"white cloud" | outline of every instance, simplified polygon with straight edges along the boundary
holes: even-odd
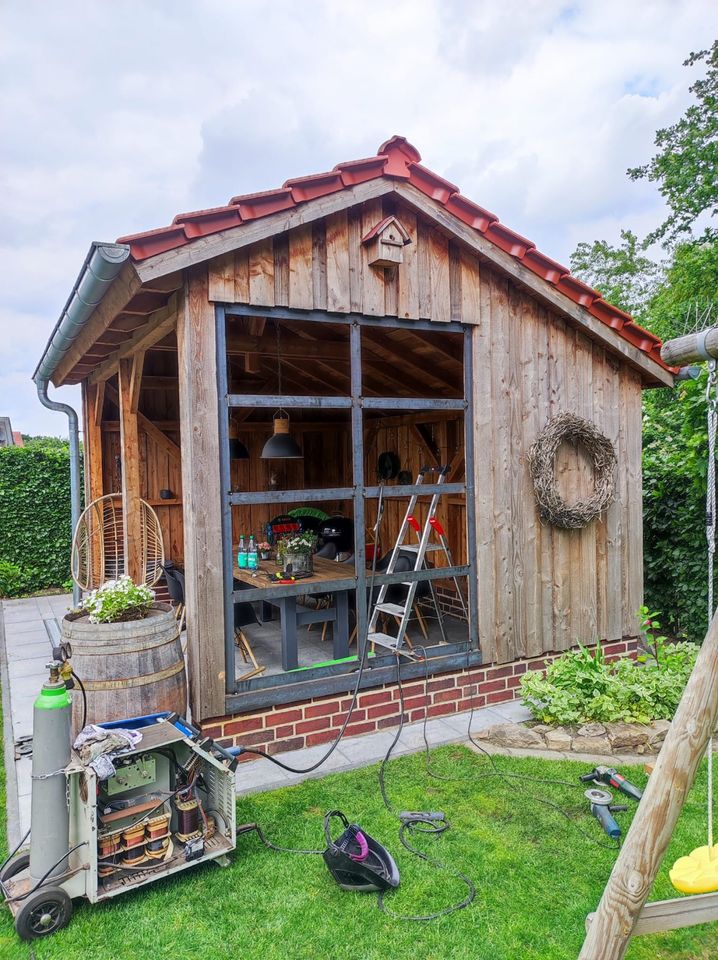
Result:
[[[118,5],[29,1],[0,9],[0,112],[7,135],[0,147],[5,229],[0,258],[0,414],[10,413],[16,429],[62,431],[62,418],[39,407],[28,379],[69,292],[90,243],[168,223],[175,213],[224,203],[233,194],[278,186],[284,179],[329,168],[339,161],[369,155],[390,135],[400,132],[417,145],[426,163],[556,258],[565,261],[578,240],[616,239],[622,226],[645,232],[661,220],[663,205],[653,185],[629,183],[624,170],[652,156],[654,130],[675,120],[687,106],[693,74],[680,65],[690,51],[710,45],[718,27],[718,7],[710,0],[627,2],[623,0],[396,0],[323,0],[227,3],[223,0],[132,0]]]

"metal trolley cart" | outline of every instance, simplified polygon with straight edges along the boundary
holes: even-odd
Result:
[[[58,672],[59,664],[50,664],[51,675],[37,699],[34,712],[33,786],[30,849],[14,854],[0,870],[0,885],[20,936],[28,941],[54,932],[70,922],[73,898],[84,897],[94,904],[212,859],[226,866],[226,855],[236,847],[236,828],[234,771],[238,760],[176,715],[160,714],[100,725],[110,731],[115,727],[138,730],[143,736],[135,747],[114,758],[115,774],[103,780],[70,749],[69,698]]]

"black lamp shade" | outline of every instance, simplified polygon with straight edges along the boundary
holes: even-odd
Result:
[[[229,438],[229,446],[230,460],[244,460],[249,459],[249,453],[243,442],[237,438]]]
[[[261,459],[303,459],[303,454],[301,449],[294,439],[289,435],[289,417],[275,416],[273,423],[274,434],[266,441],[261,454]]]

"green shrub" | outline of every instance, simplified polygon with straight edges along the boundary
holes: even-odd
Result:
[[[538,671],[529,671],[521,677],[522,701],[540,722],[571,725],[592,722],[627,722],[648,723],[652,720],[672,718],[696,659],[699,648],[694,644],[683,641],[663,645],[658,659],[649,651],[636,662],[626,656],[609,664],[600,645],[592,651],[582,646],[560,656],[548,666],[544,675]]]
[[[43,437],[30,440],[25,447],[0,447],[0,565],[0,596],[19,596],[62,585],[69,579],[71,527],[69,448],[67,441]]]

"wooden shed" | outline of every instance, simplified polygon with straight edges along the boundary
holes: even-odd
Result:
[[[465,710],[470,687],[477,704],[513,698],[521,672],[578,643],[608,642],[610,651],[625,650],[637,633],[636,614],[642,595],[641,390],[674,382],[672,372],[660,361],[658,339],[420,162],[416,148],[394,136],[371,158],[339,164],[329,172],[289,180],[278,190],[233,197],[226,206],[178,215],[170,226],[117,240],[115,274],[73,338],[52,363],[54,384],[82,383],[87,500],[121,491],[125,510],[125,562],[128,573],[139,575],[138,499],[146,499],[159,514],[167,556],[185,571],[191,711],[215,735],[285,748],[330,740],[355,681],[358,649],[366,642],[370,550],[380,494],[384,502],[378,552],[385,555],[396,539],[410,497],[417,493],[416,520],[424,524],[432,492],[440,493],[435,514],[446,537],[412,578],[423,584],[423,618],[408,631],[415,645],[424,644],[431,680],[428,705],[417,682],[407,713]],[[528,450],[548,421],[565,410],[587,419],[611,441],[617,458],[615,498],[599,519],[578,530],[541,523],[527,464]],[[284,585],[236,568],[239,536],[265,538],[270,522],[298,508],[308,517],[343,517],[354,531],[349,563],[320,561],[321,576]],[[360,733],[397,722],[396,656],[377,645],[349,732]],[[592,472],[580,450],[567,445],[560,449],[556,465],[562,495],[571,501],[591,489]],[[261,455],[279,409],[302,458],[265,459]],[[256,671],[234,639],[238,624],[259,664]],[[405,678],[423,678],[425,665],[401,657]],[[249,606],[256,620],[242,627],[235,612]],[[391,476],[380,485],[376,471],[381,453]],[[402,579],[379,571],[375,584]]]

